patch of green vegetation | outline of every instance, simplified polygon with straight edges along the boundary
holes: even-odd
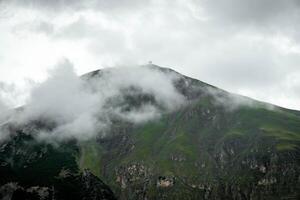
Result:
[[[197,151],[195,147],[193,145],[193,141],[187,136],[189,135],[183,132],[181,132],[177,134],[173,140],[167,141],[164,147],[163,152],[169,153],[175,153],[182,154],[186,157],[190,159],[196,159],[197,155],[196,156]]]
[[[197,100],[196,106],[199,106],[208,108],[213,106],[214,99],[210,96],[206,96],[202,98],[198,101]]]
[[[101,167],[101,163],[102,151],[101,146],[94,141],[88,141],[90,142],[85,142],[80,145],[80,151],[79,158],[77,159],[79,167],[81,170],[85,169],[89,169],[92,173],[98,177],[100,177]]]
[[[296,144],[286,143],[281,143],[276,145],[276,149],[279,151],[291,151],[296,150],[298,146]]]
[[[132,138],[134,138],[134,147],[130,153],[126,158],[122,160],[122,163],[128,163],[136,161],[141,161],[150,163],[154,162],[154,157],[156,157],[157,153],[158,152],[160,148],[158,144],[159,144],[159,140],[163,137],[166,126],[166,122],[162,118],[161,120],[153,121],[146,124],[142,125],[136,129],[131,133],[130,133]]]
[[[265,127],[261,127],[261,130],[267,135],[275,138],[279,140],[290,141],[295,141],[293,142],[300,141],[300,134],[286,130],[280,129],[282,128],[278,128],[267,126],[263,126]]]
[[[227,138],[237,138],[242,137],[246,134],[241,131],[237,130],[231,130],[233,131],[228,131],[225,135],[224,137]]]

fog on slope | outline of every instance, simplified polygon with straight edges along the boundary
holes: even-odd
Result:
[[[204,92],[208,95],[213,97],[213,102],[215,106],[219,106],[224,107],[225,111],[230,112],[235,111],[240,108],[243,107],[262,108],[270,110],[275,110],[279,108],[274,105],[267,103],[258,101],[245,96],[240,95],[232,93],[229,93],[221,89],[209,87],[207,87],[202,91]]]
[[[1,98],[0,99],[0,113],[2,113],[6,111],[7,109],[7,107]]]
[[[18,114],[9,119],[13,124],[24,125],[32,123],[37,121],[52,124],[54,128],[45,129],[37,131],[36,135],[38,139],[53,141],[60,141],[70,139],[87,140],[97,136],[105,136],[109,129],[113,119],[120,119],[135,123],[142,123],[160,116],[163,111],[171,111],[184,103],[184,98],[176,89],[172,83],[179,77],[174,73],[165,73],[160,70],[147,67],[125,67],[105,69],[101,72],[98,78],[83,78],[77,76],[72,65],[67,59],[56,66],[53,70],[49,72],[49,78],[43,82],[35,85],[26,104]],[[130,109],[126,99],[128,95],[140,95],[143,94],[151,100],[141,104]],[[151,102],[152,99],[155,103]]]
[[[2,96],[0,92],[0,127],[4,125],[9,118],[11,111],[9,108],[9,106],[5,103],[5,99]],[[0,141],[8,137],[8,132],[3,129],[0,128]]]

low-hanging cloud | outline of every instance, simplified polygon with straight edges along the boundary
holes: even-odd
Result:
[[[277,109],[279,107],[274,106],[274,105],[258,101],[244,96],[226,92],[226,91],[219,89],[210,87],[206,87],[204,91],[208,95],[213,97],[213,101],[214,105],[223,107],[225,111],[227,111],[231,112],[243,107],[260,108],[271,110]]]
[[[12,110],[11,109],[11,105],[12,98],[15,98],[16,96],[16,89],[14,84],[9,84],[2,82],[0,82],[0,125],[6,122]]]
[[[3,89],[4,88],[0,87],[0,127],[2,127],[5,123],[6,125],[7,120],[8,120],[11,113],[11,110],[9,109],[9,105],[7,105],[5,98],[4,99],[2,95],[3,93]],[[4,129],[0,128],[0,141],[4,140],[5,139],[9,136],[9,133]]]
[[[7,107],[1,98],[0,99],[0,110],[1,114],[4,110],[6,110]]]
[[[109,68],[99,72],[94,76],[90,74],[83,77],[78,77],[75,72],[72,64],[68,60],[64,60],[57,65],[54,70],[50,71],[49,78],[45,81],[36,85],[32,90],[28,101],[21,112],[10,119],[12,123],[22,126],[39,122],[52,125],[50,127],[37,129],[35,134],[38,139],[59,141],[70,139],[87,140],[97,136],[104,136],[109,130],[113,120],[118,119],[124,120],[131,123],[142,123],[159,117],[162,112],[168,112],[173,110],[184,103],[184,98],[174,87],[173,82],[179,77],[174,73],[165,73],[161,70],[150,66],[146,67],[131,67]],[[139,99],[135,102],[134,98],[144,98],[144,101]]]

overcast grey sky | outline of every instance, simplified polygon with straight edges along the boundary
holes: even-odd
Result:
[[[87,0],[83,1],[71,0],[0,0],[0,93],[5,104],[16,105],[23,103],[30,86],[35,82],[44,80],[47,76],[47,70],[51,69],[61,58],[66,58],[74,64],[77,74],[82,74],[92,70],[109,66],[137,64],[144,64],[151,60],[158,65],[172,68],[182,73],[220,87],[229,91],[245,95],[289,108],[300,109],[300,0],[151,0]]]

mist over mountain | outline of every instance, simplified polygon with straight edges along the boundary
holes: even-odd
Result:
[[[46,80],[35,85],[26,104],[15,110],[9,110],[4,102],[0,108],[8,113],[1,112],[0,159],[0,198],[5,199],[54,199],[135,199],[296,199],[300,197],[299,188],[300,182],[300,112],[279,107],[228,92],[198,80],[182,75],[175,71],[152,64],[97,70],[78,77],[71,63],[66,60],[57,65]]]
[[[158,68],[153,68],[145,66],[140,67],[136,66],[132,67],[115,68],[105,69],[99,78],[92,77],[88,74],[81,78],[77,76],[72,65],[68,60],[64,60],[55,67],[50,73],[48,79],[41,83],[35,85],[30,94],[29,99],[20,112],[16,115],[12,115],[9,121],[15,124],[23,125],[35,121],[42,121],[53,124],[53,128],[39,132],[37,136],[41,139],[61,140],[74,138],[80,140],[87,140],[98,135],[104,135],[108,132],[113,119],[120,119],[135,123],[145,122],[152,119],[157,118],[164,112],[170,112],[182,105],[185,101],[185,97],[177,91],[173,84],[180,76],[174,72],[170,73],[161,72]],[[137,99],[128,99],[132,97],[137,98],[141,98],[145,101],[137,102],[135,106],[129,105],[131,100],[139,100]],[[3,103],[2,109],[7,109]]]

